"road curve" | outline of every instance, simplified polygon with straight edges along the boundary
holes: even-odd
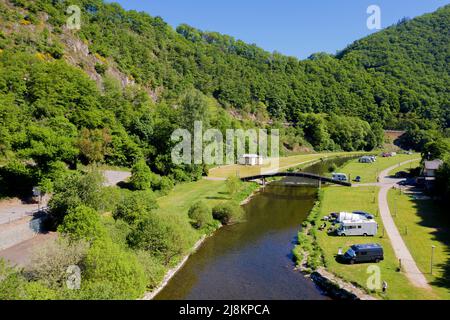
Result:
[[[384,226],[386,232],[389,237],[397,259],[401,259],[402,267],[404,273],[414,286],[426,289],[431,289],[431,288],[422,272],[418,268],[411,254],[397,228],[391,214],[388,203],[388,192],[402,179],[394,179],[389,176],[389,172],[397,168],[400,165],[396,165],[385,170],[380,173],[380,184],[381,189],[379,193],[379,207],[380,213]],[[401,163],[400,166],[419,160],[417,159],[412,160]]]

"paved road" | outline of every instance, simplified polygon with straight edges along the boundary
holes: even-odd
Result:
[[[28,204],[24,203],[19,199],[15,198],[10,200],[2,201],[0,203],[0,225],[5,224],[24,218],[25,216],[32,215],[33,212],[37,212],[39,207],[42,208],[47,206],[48,200],[45,196],[40,205],[36,204]]]
[[[386,232],[389,237],[396,256],[396,257],[402,261],[402,267],[405,274],[411,282],[411,283],[417,287],[427,289],[431,289],[426,279],[417,266],[411,254],[399,232],[392,217],[388,204],[388,191],[391,189],[403,179],[394,179],[389,176],[389,172],[397,168],[398,164],[381,172],[379,185],[381,188],[379,195],[379,205],[380,213]],[[401,165],[416,161],[417,159],[404,162]]]
[[[55,241],[57,238],[57,233],[48,233],[44,234],[40,234],[35,237],[20,243],[14,246],[4,250],[0,251],[0,257],[11,263],[12,265],[16,265],[21,267],[25,267],[31,262],[33,254],[36,250],[51,241]]]

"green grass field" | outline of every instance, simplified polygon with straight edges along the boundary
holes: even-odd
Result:
[[[433,291],[440,297],[444,299],[450,299],[450,281],[449,277],[450,259],[450,253],[449,249],[450,241],[450,220],[446,214],[445,210],[437,205],[435,201],[431,200],[415,200],[409,195],[405,194],[401,194],[399,190],[390,190],[388,197],[390,209],[396,207],[397,214],[394,219],[398,229],[401,233],[403,238],[419,268],[426,276],[429,282],[433,287]],[[431,276],[431,246],[436,246],[434,253],[433,274]]]
[[[324,159],[342,156],[348,156],[365,154],[361,152],[338,152],[336,153],[304,154],[280,158],[279,169],[282,170],[286,170],[290,168],[299,166],[307,164],[318,160],[322,158]],[[261,166],[253,166],[255,167],[236,165],[228,165],[230,166],[225,166],[214,168],[209,171],[209,176],[216,178],[226,178],[230,176],[234,176],[238,175],[241,177],[245,177],[260,174],[262,168],[269,168],[269,165]]]
[[[365,163],[359,163],[358,159],[353,160],[343,167],[338,171],[349,175],[352,180],[358,176],[362,177],[361,183],[373,183],[377,182],[377,176],[384,170],[388,168],[399,164],[406,161],[416,159],[420,157],[419,155],[415,154],[413,155],[398,155],[394,157],[386,158],[378,157],[376,162],[367,164]]]
[[[404,274],[397,272],[398,262],[396,258],[387,235],[383,236],[383,226],[380,216],[376,217],[380,227],[380,233],[375,237],[342,237],[330,236],[324,231],[317,231],[317,237],[318,243],[323,251],[327,270],[350,282],[355,283],[359,286],[367,289],[367,281],[370,275],[366,272],[371,264],[346,265],[338,263],[335,258],[339,248],[346,250],[353,244],[378,243],[384,247],[385,253],[385,261],[378,264],[381,270],[381,278],[388,283],[389,287],[387,294],[382,294],[379,289],[377,292],[371,292],[373,295],[383,299],[405,300],[416,299],[434,299],[438,297],[431,292],[413,287]],[[346,188],[342,187],[329,187],[324,189],[324,196],[320,214],[320,218],[333,212],[362,210],[377,214],[378,207],[377,202],[377,198],[379,189],[374,187]],[[317,225],[322,224],[318,221]]]

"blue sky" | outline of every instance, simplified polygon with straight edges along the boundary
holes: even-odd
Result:
[[[369,16],[366,12],[369,5],[378,5],[381,10],[381,19],[383,28],[387,27],[404,17],[413,17],[433,11],[440,7],[450,3],[449,0],[319,0],[312,1],[298,0],[148,0],[115,0],[126,9],[132,9],[146,12],[153,16],[160,16],[171,25],[175,27],[182,23],[186,23],[199,29],[218,32],[230,35],[249,43],[254,43],[268,51],[276,51],[303,59],[316,52],[324,52],[333,53],[344,48],[352,42],[373,32],[367,28],[366,21]]]

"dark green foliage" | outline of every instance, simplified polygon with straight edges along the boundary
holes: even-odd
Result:
[[[193,204],[190,208],[188,212],[188,215],[192,222],[191,223],[196,229],[200,229],[208,225],[208,224],[212,223],[213,219],[211,210],[204,202],[200,201],[198,202]]]
[[[104,240],[95,242],[88,252],[84,262],[85,268],[84,274],[85,278],[83,288],[82,299],[134,299],[141,298],[145,291],[146,287],[146,278],[143,267],[139,262],[135,255],[121,248],[116,244],[109,240]]]
[[[231,201],[219,204],[213,208],[212,212],[213,214],[213,218],[221,222],[222,224],[227,225],[232,223],[239,222],[243,218],[244,214],[243,210],[240,205]]]
[[[82,205],[84,205],[97,210],[105,206],[102,190],[103,176],[99,173],[94,171],[83,174],[72,174],[66,177],[65,181],[60,181],[55,187],[55,192],[49,203],[50,213],[55,226],[57,226],[62,223],[66,214],[71,210]]]
[[[153,211],[158,207],[155,198],[154,194],[150,191],[141,191],[137,192],[127,192],[120,201],[116,207],[113,212],[113,217],[117,220],[122,220],[130,225],[134,225],[140,221],[140,220],[144,219]]]
[[[145,250],[163,262],[165,266],[168,266],[174,258],[181,256],[189,247],[192,235],[186,227],[178,222],[173,222],[154,214],[151,214],[139,222],[134,230],[128,235],[128,240],[131,247],[136,249]]]

